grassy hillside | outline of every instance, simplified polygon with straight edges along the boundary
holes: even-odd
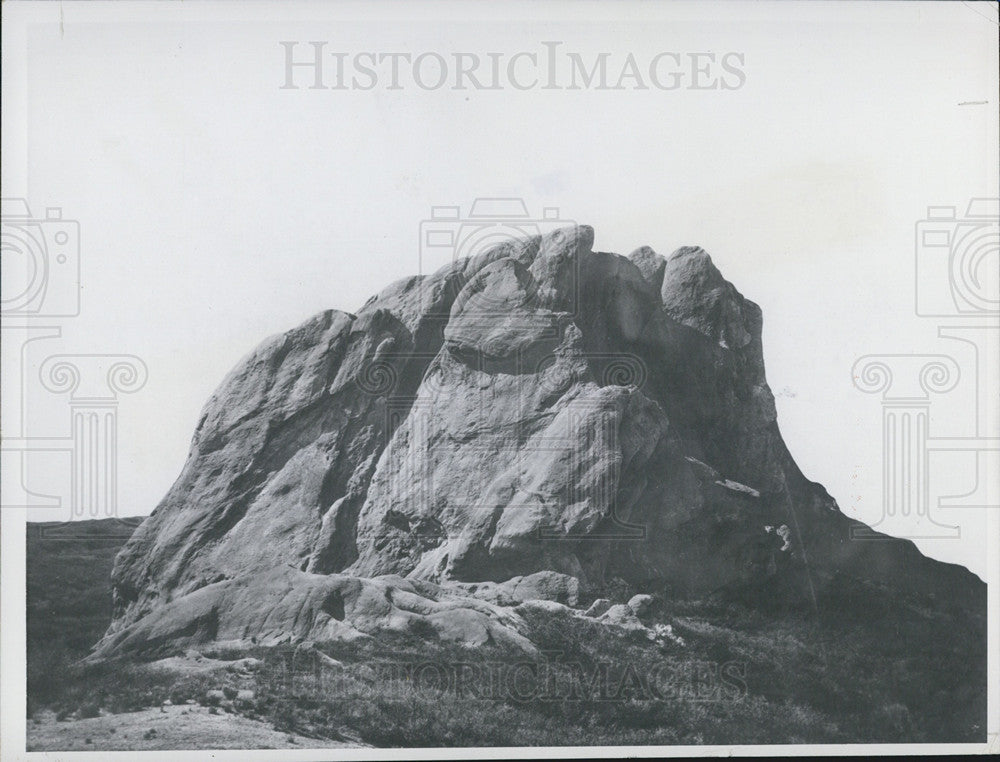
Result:
[[[56,693],[68,664],[87,654],[90,648],[103,634],[111,619],[112,607],[110,576],[115,555],[141,522],[141,517],[69,522],[28,523],[26,542],[27,609],[26,622],[29,708],[32,702],[44,702]]]
[[[984,741],[985,735],[985,598],[982,614],[945,602],[889,595],[846,579],[836,581],[837,596],[823,596],[805,608],[775,608],[750,600],[666,602],[659,620],[670,634],[657,642],[560,611],[528,609],[523,614],[545,655],[535,660],[494,646],[474,649],[423,639],[428,633],[390,634],[365,642],[223,651],[206,648],[202,654],[166,653],[172,666],[109,662],[84,668],[73,664],[103,632],[110,618],[109,574],[115,552],[135,525],[134,521],[32,526],[28,539],[29,714],[45,707],[64,717],[88,717],[194,701],[210,708],[268,722],[278,730],[331,741],[353,740],[379,746],[413,746]]]

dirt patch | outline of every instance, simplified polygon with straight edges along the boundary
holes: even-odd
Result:
[[[27,723],[27,751],[157,750],[219,749],[339,748],[354,747],[358,744],[310,738],[291,733],[277,731],[267,723],[224,712],[212,714],[210,708],[197,705],[182,705],[118,714],[110,714],[88,719],[57,721],[52,712],[42,712]]]

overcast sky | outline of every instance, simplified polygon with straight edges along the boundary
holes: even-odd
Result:
[[[681,245],[703,245],[728,279],[764,309],[764,355],[785,441],[807,477],[824,484],[847,514],[875,524],[881,516],[881,399],[856,390],[850,374],[856,358],[871,353],[952,354],[962,371],[962,384],[932,403],[931,436],[971,436],[977,432],[969,346],[937,337],[942,320],[914,313],[915,227],[930,205],[956,205],[961,219],[969,198],[998,195],[996,6],[954,3],[718,4],[516,4],[474,12],[461,6],[378,5],[365,22],[361,6],[280,5],[283,16],[256,6],[188,2],[158,11],[150,5],[46,4],[21,37],[5,23],[3,195],[27,198],[36,217],[53,205],[81,224],[81,315],[42,323],[62,326],[63,337],[32,346],[39,354],[120,352],[141,356],[150,371],[147,386],[120,403],[119,513],[148,514],[180,472],[201,407],[228,370],[259,341],[329,307],[354,311],[386,283],[419,270],[418,228],[435,205],[459,205],[464,215],[476,196],[521,197],[535,217],[547,206],[596,229],[595,248],[624,254],[645,243],[664,255]],[[404,64],[401,89],[386,89],[384,66],[374,89],[310,90],[308,72],[295,70],[300,89],[286,89],[283,41],[327,43],[323,53],[436,53],[503,54],[501,89],[422,89]],[[726,52],[743,76],[725,75],[734,89],[693,89],[690,69],[677,89],[634,89],[634,76],[622,90],[515,88],[505,66],[518,51],[546,55],[545,41],[588,62],[605,51],[614,82],[631,52],[644,80],[656,55],[712,53],[711,78]],[[938,521],[961,526],[960,538],[918,540],[924,552],[986,574],[990,514],[982,508],[939,511]],[[955,495],[975,487],[974,461],[953,454],[931,462],[931,489]],[[56,436],[68,432],[66,398],[39,396],[24,423],[29,435]],[[897,517],[879,527],[902,535],[927,533],[912,517]],[[63,485],[56,466],[37,464],[28,480]],[[997,437],[996,408],[978,413],[985,431]],[[32,519],[68,519],[66,508],[32,512]],[[12,342],[4,335],[6,388]],[[531,78],[529,68],[515,68],[516,84]],[[981,478],[998,480],[995,460]],[[20,9],[5,2],[5,22]]]

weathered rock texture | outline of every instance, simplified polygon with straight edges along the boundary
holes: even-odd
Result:
[[[825,490],[802,475],[782,442],[761,355],[762,311],[725,280],[704,249],[684,246],[665,259],[644,246],[627,257],[592,250],[593,230],[583,225],[500,246],[427,275],[395,282],[353,314],[328,310],[257,348],[230,373],[205,407],[180,478],[116,559],[115,619],[99,653],[134,650],[140,642],[185,637],[180,631],[216,638],[336,638],[429,617],[434,630],[470,642],[520,638],[516,613],[504,608],[534,598],[584,606],[622,581],[630,593],[698,597],[747,588],[805,601],[843,574],[873,585],[951,596],[981,596],[981,584],[964,569],[930,561],[906,541],[851,541],[852,525]]]

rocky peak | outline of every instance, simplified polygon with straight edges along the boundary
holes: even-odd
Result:
[[[760,332],[760,309],[744,298],[721,274],[706,251],[700,247],[685,246],[676,250],[666,259],[661,294],[663,308],[672,318],[699,331],[727,349],[740,349],[747,346]]]
[[[638,269],[644,279],[658,295],[661,291],[666,265],[666,259],[659,255],[649,246],[641,246],[629,254],[628,258]]]
[[[851,525],[823,488],[803,478],[781,439],[762,361],[760,310],[724,279],[704,249],[683,246],[665,259],[644,246],[627,257],[593,250],[593,228],[573,225],[542,236],[506,242],[428,275],[392,283],[354,314],[329,310],[260,345],[229,374],[204,408],[184,469],[163,500],[119,554],[114,570],[115,616],[103,653],[176,637],[188,627],[215,639],[267,632],[267,637],[352,637],[418,617],[459,638],[524,639],[515,614],[503,603],[529,590],[557,588],[583,604],[614,589],[672,597],[703,597],[748,588],[800,599],[844,574],[878,585],[951,592],[968,574],[922,558],[910,542],[851,543]],[[487,601],[471,591],[492,590]]]

